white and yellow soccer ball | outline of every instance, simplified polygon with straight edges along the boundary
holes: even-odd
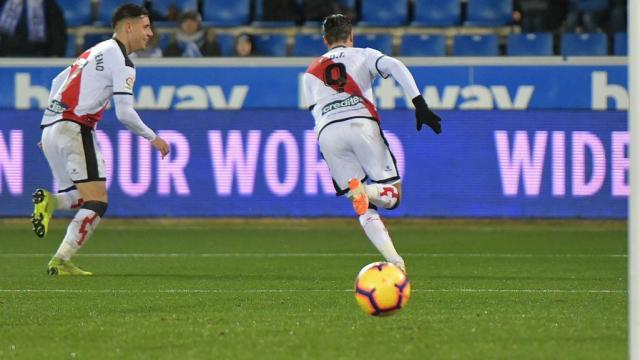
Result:
[[[383,316],[390,315],[405,307],[410,297],[411,286],[409,280],[406,275],[399,267],[387,262],[376,262],[367,265],[361,269],[356,278],[355,283],[355,295],[357,303],[365,313],[375,316]]]

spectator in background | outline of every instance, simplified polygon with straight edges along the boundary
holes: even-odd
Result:
[[[62,12],[54,0],[41,0],[37,1],[23,0],[0,0],[0,56],[52,57],[64,57],[67,40],[65,19]]]
[[[521,25],[521,29],[523,33],[547,32],[556,30],[561,24],[564,19],[564,15],[566,12],[566,0],[514,0],[514,20]]]
[[[256,54],[255,48],[252,36],[246,33],[242,33],[235,38],[234,45],[234,55],[238,57],[244,57],[255,56]]]
[[[566,19],[564,27],[564,32],[576,32],[580,30],[587,32],[605,31],[607,24],[608,9],[609,5],[608,0],[569,0],[569,12]]]
[[[610,0],[610,30],[612,33],[621,32],[627,32],[627,0]]]
[[[180,15],[178,25],[179,27],[174,37],[170,42],[164,52],[165,57],[191,57],[214,56],[219,56],[220,52],[219,47],[212,34],[202,27],[202,20],[200,14],[196,11],[187,11]]]
[[[297,0],[264,0],[263,5],[263,17],[259,20],[270,21],[292,21],[296,23],[299,23],[301,19],[299,6]]]
[[[145,7],[148,9],[151,8],[150,14],[150,18],[152,22],[157,21],[177,21],[179,17],[179,12],[175,5],[169,5],[167,12],[163,14],[159,12],[153,8],[153,2],[149,1]]]
[[[304,0],[303,5],[303,16],[306,21],[322,21],[326,17],[332,14],[342,13],[348,17],[351,18],[348,14],[344,14],[340,6],[337,1],[333,0]]]

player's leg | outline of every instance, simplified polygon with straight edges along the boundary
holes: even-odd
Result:
[[[362,121],[371,122],[371,120],[363,119],[364,120],[356,119],[344,122],[332,124],[324,129],[319,140],[320,147],[334,182],[338,195],[347,195],[352,202],[360,223],[365,233],[374,246],[384,257],[388,261],[398,265],[404,270],[404,263],[396,251],[387,231],[374,206],[370,204],[362,186],[362,181],[367,177],[354,152],[353,146],[354,139],[361,130],[362,126]],[[352,184],[360,184],[353,189]],[[361,198],[364,205],[357,202]]]
[[[45,189],[41,188],[36,189],[32,196],[34,207],[32,218],[33,229],[37,236],[42,237],[47,235],[50,220],[55,210],[62,209],[71,209],[81,201],[80,195],[67,171],[67,158],[64,146],[71,139],[74,134],[68,130],[69,126],[63,122],[44,128],[40,145],[46,158],[52,173],[58,185],[62,190],[57,194],[53,194]]]
[[[380,129],[379,125],[376,122],[371,121],[362,124],[362,129],[354,140],[354,151],[365,172],[371,181],[371,183],[362,185],[365,192],[370,202],[377,206],[390,210],[397,208],[399,205],[402,193],[401,182],[395,159]]]
[[[348,134],[351,120],[332,124],[324,128],[319,139],[319,145],[324,159],[328,166],[338,196],[347,195],[351,201],[357,214],[361,214],[365,212],[368,207],[368,201],[366,195],[363,190],[359,192],[350,188],[350,180],[355,178],[359,182],[365,180],[366,175],[353,151],[351,143]]]
[[[52,275],[92,275],[92,274],[78,268],[69,261],[91,237],[105,213],[108,206],[106,191],[106,186],[104,181],[94,181],[77,184],[78,189],[85,201],[69,224],[64,238],[54,256],[51,260],[48,266],[48,273]]]
[[[353,136],[353,149],[362,167],[372,183],[368,184],[352,184],[366,194],[371,206],[365,213],[359,216],[360,224],[371,241],[385,258],[388,261],[405,270],[404,260],[397,252],[388,231],[377,210],[377,205],[390,210],[398,207],[401,195],[401,182],[395,160],[377,123],[366,119],[358,120],[360,126]]]
[[[398,253],[395,248],[392,240],[387,229],[378,212],[373,206],[363,214],[358,217],[359,222],[365,233],[372,243],[388,262],[392,263],[400,268],[404,271],[406,271],[404,260]]]
[[[83,202],[81,195],[74,184],[71,188],[60,190],[56,193],[52,193],[43,188],[37,188],[32,195],[32,201],[34,205],[34,210],[32,214],[32,220],[33,230],[38,237],[45,237],[48,231],[48,226],[53,214],[57,210],[75,210],[79,209]]]
[[[56,201],[56,210],[70,210],[74,211],[79,209],[83,205],[84,201],[81,194],[76,185],[73,186],[59,190],[58,189],[58,193],[52,194]]]
[[[365,184],[354,178],[349,184],[351,192],[354,196],[365,197],[367,201],[378,207],[381,207],[390,210],[397,208],[400,202],[401,194],[401,182],[399,181],[392,183],[373,183]]]
[[[93,275],[89,272],[83,271],[72,264],[70,260],[92,235],[107,210],[108,204],[106,189],[104,163],[99,149],[96,144],[95,135],[90,129],[71,123],[70,127],[80,128],[80,136],[76,136],[64,146],[64,151],[67,162],[67,173],[73,181],[83,202],[68,226],[65,236],[54,256],[49,263],[47,271],[52,275]]]

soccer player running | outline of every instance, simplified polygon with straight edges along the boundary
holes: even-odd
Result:
[[[429,109],[407,67],[401,62],[374,49],[354,47],[352,27],[349,19],[340,13],[325,17],[322,26],[324,41],[329,50],[309,66],[303,78],[304,94],[315,121],[315,129],[321,152],[328,166],[338,195],[348,194],[366,235],[386,260],[406,271],[404,260],[397,252],[377,210],[378,206],[390,210],[398,207],[401,196],[401,182],[394,158],[382,133],[372,91],[372,82],[379,75],[385,78],[392,76],[402,86],[404,93],[411,97],[415,108],[417,131],[425,124],[437,134],[441,132],[440,118]]]
[[[50,220],[55,210],[77,210],[57,251],[47,265],[47,273],[51,275],[93,275],[72,264],[70,259],[86,242],[95,230],[106,211],[108,204],[105,180],[105,164],[97,144],[94,130],[111,98],[115,101],[116,117],[132,132],[147,139],[160,153],[163,159],[169,152],[168,144],[145,125],[133,107],[133,88],[136,71],[127,54],[145,48],[153,35],[147,10],[137,5],[128,4],[118,7],[112,16],[113,38],[100,43],[81,54],[72,65],[64,70],[53,79],[49,102],[41,123],[42,132],[41,145],[59,189],[57,195],[38,188],[33,195],[34,211],[32,217],[33,229],[37,236],[44,237],[47,233]]]

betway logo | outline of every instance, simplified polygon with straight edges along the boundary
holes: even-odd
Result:
[[[163,110],[167,109],[186,110],[204,110],[208,109],[231,110],[242,109],[249,89],[248,85],[233,85],[227,98],[221,86],[213,85],[204,86],[192,85],[175,86],[171,85],[164,85],[160,86],[140,86],[134,97],[134,103],[137,110]],[[15,82],[15,109],[46,108],[50,89],[39,85],[31,85],[31,73],[16,73],[14,78]]]
[[[450,110],[454,109],[467,110],[525,110],[530,108],[530,103],[535,91],[534,85],[521,85],[515,88],[515,92],[511,94],[507,87],[503,85],[486,86],[475,84],[466,86],[451,85],[440,88],[433,86],[424,86],[422,93],[430,107],[434,109]],[[607,71],[593,71],[591,75],[591,110],[627,110],[629,106],[629,97],[627,89],[619,84],[609,83]],[[395,109],[397,99],[401,98],[405,100],[406,108],[414,108],[411,99],[406,98],[401,87],[391,78],[380,80],[373,90],[379,109]],[[299,76],[299,99],[300,109],[305,108],[305,102],[302,84],[302,76]]]
[[[486,110],[496,109],[503,110],[523,110],[528,108],[532,96],[534,92],[534,87],[530,85],[526,85],[518,86],[513,98],[510,95],[506,86],[492,86],[488,87],[481,85],[470,85],[462,87],[460,86],[451,85],[444,87],[441,94],[436,86],[426,86],[422,93],[430,107],[436,109]],[[400,86],[393,79],[390,78],[386,79],[381,79],[380,83],[373,89],[378,99],[378,107],[382,109],[391,109],[395,108],[396,98],[405,98],[407,107],[412,108],[413,106],[411,100],[406,98]]]
[[[243,108],[249,89],[248,85],[234,85],[227,89],[217,85],[202,86],[193,84],[178,86],[171,85],[151,86],[140,86],[137,90],[134,100],[137,109],[160,110],[168,109],[185,110],[198,110],[215,109],[234,110]],[[471,85],[465,86],[449,85],[440,89],[434,86],[426,86],[422,92],[429,105],[434,109],[489,110],[493,109],[506,110],[527,110],[535,90],[532,85],[520,85],[511,94],[505,85],[486,86],[482,85]],[[629,95],[625,86],[608,82],[608,73],[604,71],[593,71],[591,75],[591,109],[596,110],[614,109],[626,111],[629,107]],[[31,74],[27,72],[19,72],[14,75],[14,105],[16,109],[45,108],[48,104],[49,87],[32,84]],[[392,78],[384,79],[373,89],[380,109],[392,109],[396,107],[396,99],[405,97],[402,90]],[[253,91],[254,96],[267,95],[275,98],[274,104],[277,108],[277,94],[270,93],[268,89],[260,89],[262,93]],[[299,98],[300,108],[305,108],[305,103],[300,75]],[[412,108],[411,100],[405,98],[406,106]]]

